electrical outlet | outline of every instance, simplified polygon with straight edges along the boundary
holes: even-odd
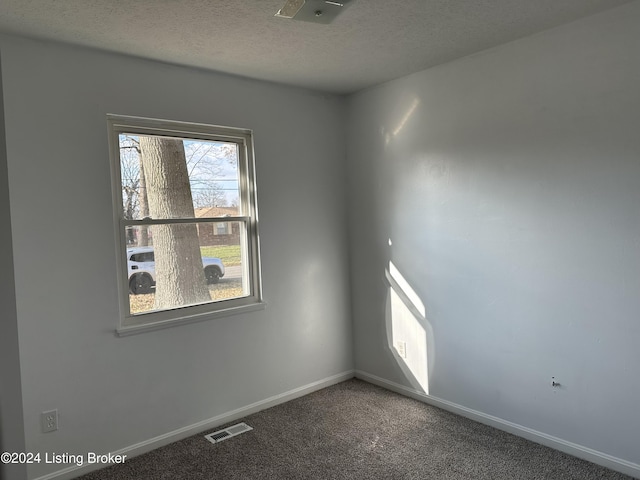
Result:
[[[55,431],[58,429],[58,413],[57,409],[46,411],[47,412],[42,412],[40,416],[42,433],[45,433]]]
[[[396,345],[396,349],[398,353],[398,355],[402,358],[407,358],[406,346],[406,342],[402,341],[398,341]]]

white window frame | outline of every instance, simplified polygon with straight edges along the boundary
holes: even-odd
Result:
[[[231,315],[261,309],[265,306],[262,294],[261,268],[258,227],[257,194],[255,175],[255,163],[252,131],[247,129],[119,115],[107,114],[112,184],[112,191],[117,251],[116,257],[120,318],[116,333],[121,336]],[[165,310],[136,314],[131,314],[130,310],[127,259],[126,227],[138,225],[152,225],[174,223],[214,223],[239,222],[245,225],[243,234],[241,228],[241,258],[243,285],[249,292],[248,296]],[[234,143],[238,145],[239,199],[242,215],[214,218],[156,219],[124,220],[120,164],[119,134],[157,135],[187,139]]]

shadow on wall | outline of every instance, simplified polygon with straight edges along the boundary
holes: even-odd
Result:
[[[425,305],[391,260],[385,272],[388,287],[385,312],[387,339],[388,347],[398,365],[414,389],[425,394],[429,395],[429,369],[433,366],[429,364],[429,358],[434,358],[433,352],[428,349],[429,343],[433,351],[433,329],[426,319]]]

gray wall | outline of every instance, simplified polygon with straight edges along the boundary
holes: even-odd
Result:
[[[337,97],[103,53],[5,36],[1,37],[9,182],[26,445],[28,451],[81,453],[115,451],[353,369],[348,273],[345,180],[344,100]],[[118,317],[116,283],[114,227],[112,213],[106,118],[107,112],[249,128],[254,130],[266,310],[122,338],[113,336]],[[39,412],[59,409],[59,431],[40,434]],[[39,464],[29,468],[30,479],[67,466]],[[6,202],[2,202],[2,216],[6,218]]]
[[[22,418],[22,404],[16,306],[9,199],[3,105],[1,67],[0,69],[0,226],[0,286],[0,304],[1,308],[0,325],[0,452],[24,452],[25,442]],[[25,465],[0,463],[0,480],[17,480],[25,478],[26,470]]]
[[[340,98],[146,61],[0,35],[7,157],[0,156],[0,188],[0,219],[13,228],[0,230],[3,317],[0,343],[3,365],[0,402],[3,447],[45,452],[112,452],[353,369],[369,374],[630,462],[639,463],[637,399],[640,395],[639,365],[640,205],[640,68],[638,64],[640,1],[354,95],[346,110]],[[117,322],[116,274],[105,113],[126,114],[254,128],[255,134],[266,310],[123,338],[112,335]],[[39,433],[38,413],[53,408],[60,410],[60,430],[47,434]],[[30,479],[62,467],[42,465],[29,468]],[[347,255],[346,204],[351,215],[350,260]],[[393,341],[407,341],[406,359],[393,350]],[[387,271],[399,271],[405,281],[389,285]],[[351,281],[354,341],[350,316],[349,274]],[[349,196],[343,178],[349,168]],[[552,375],[563,385],[550,388]]]
[[[639,465],[640,331],[640,88],[640,1],[634,3],[359,93],[350,100],[349,136],[352,292],[356,364],[358,370],[454,403]],[[385,273],[391,261],[418,298],[415,307],[394,306]],[[406,360],[395,351],[391,339],[395,323],[407,321],[408,314],[427,340],[419,344],[408,338]],[[428,383],[423,389],[413,361],[422,352],[428,365]],[[421,318],[419,304],[425,304],[425,318]],[[551,388],[552,376],[562,385]]]

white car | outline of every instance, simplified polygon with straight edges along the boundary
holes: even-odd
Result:
[[[149,293],[156,284],[155,269],[154,251],[153,247],[133,247],[127,249],[127,255],[129,286],[130,293],[139,294]],[[218,258],[208,257],[202,257],[205,276],[208,284],[213,284],[218,282],[225,274],[225,268],[222,261]]]

